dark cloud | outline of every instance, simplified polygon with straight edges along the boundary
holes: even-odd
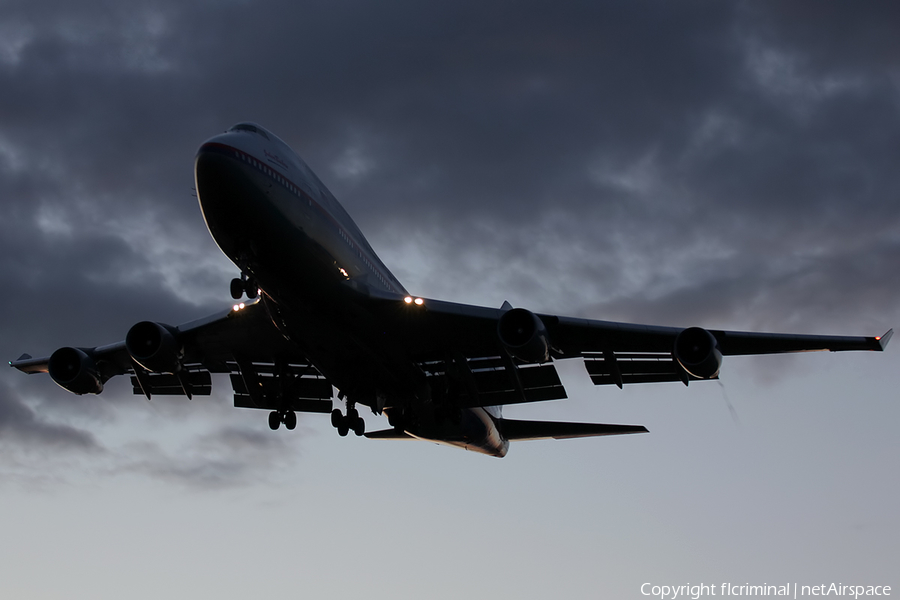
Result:
[[[271,481],[274,472],[294,462],[301,455],[296,445],[297,436],[288,437],[272,435],[271,431],[232,426],[225,426],[213,431],[197,435],[187,443],[171,452],[155,442],[138,442],[130,444],[122,449],[121,458],[112,468],[113,472],[123,474],[140,474],[159,479],[193,489],[217,489],[246,485],[263,481]]]
[[[103,453],[103,448],[90,432],[62,423],[57,423],[43,417],[29,406],[12,388],[0,380],[0,445],[8,450],[3,454],[9,459],[9,448],[15,448],[29,452],[37,452],[42,454],[47,451],[67,455],[73,452],[80,453]]]
[[[146,435],[132,433],[126,443],[102,443],[93,431],[107,431],[111,420],[86,397],[64,398],[70,409],[58,402],[26,402],[22,393],[0,381],[0,469],[7,483],[12,480],[30,484],[65,481],[73,464],[78,464],[81,475],[93,473],[149,477],[197,490],[244,486],[264,481],[272,482],[279,470],[292,464],[302,455],[299,445],[308,432],[301,421],[299,435],[275,436],[258,420],[242,421],[249,424],[232,424],[209,406],[181,402],[177,405],[163,406],[157,417],[175,424],[188,425],[187,441],[180,443],[169,440],[163,443],[156,439],[143,439]],[[126,411],[128,420],[138,424],[147,423],[146,416],[120,397],[117,412]],[[88,425],[79,427],[64,422],[68,418]],[[205,423],[201,429],[196,426],[196,420]]]
[[[894,3],[868,3],[864,9],[796,2],[708,3],[612,2],[598,3],[460,2],[437,7],[423,3],[289,2],[47,2],[6,2],[0,38],[0,277],[9,291],[0,295],[4,354],[50,352],[61,344],[92,345],[118,340],[139,319],[181,322],[222,307],[234,270],[210,240],[191,192],[193,153],[203,140],[242,119],[258,120],[292,145],[322,177],[408,286],[465,301],[479,299],[498,304],[505,298],[542,310],[640,321],[851,333],[850,325],[888,326],[896,311],[899,226],[900,68]],[[182,464],[183,477],[213,481],[246,468],[226,456],[220,464]],[[18,423],[42,423],[26,403],[6,401]],[[165,456],[146,463],[146,472],[168,468]],[[30,393],[38,377],[14,384]],[[114,410],[93,403],[98,415]]]

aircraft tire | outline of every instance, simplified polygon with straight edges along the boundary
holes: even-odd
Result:
[[[293,411],[288,411],[284,416],[284,421],[285,427],[289,430],[295,430],[297,423],[297,414]]]
[[[361,417],[357,417],[356,424],[355,422],[354,432],[356,436],[363,436],[365,433],[365,421]]]
[[[244,285],[244,290],[246,294],[249,299],[255,299],[258,295],[258,287],[254,279],[247,279]]]
[[[391,410],[390,412],[387,412],[388,421],[391,427],[397,429],[401,428],[402,420],[399,412],[395,412],[395,410]]]
[[[348,435],[349,431],[349,427],[346,425],[342,423],[342,424],[338,426],[337,431],[338,429],[338,433],[341,437],[345,437]]]
[[[343,417],[341,413],[340,409],[334,409],[331,413],[331,422],[332,426],[336,428],[340,427]]]
[[[271,430],[276,430],[280,427],[281,421],[281,417],[277,411],[272,411],[269,415],[268,419],[268,423]]]
[[[233,299],[238,300],[241,298],[244,292],[244,282],[238,278],[233,278],[230,283],[230,292]]]

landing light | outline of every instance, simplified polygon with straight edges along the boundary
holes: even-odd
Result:
[[[422,298],[416,298],[414,301],[415,304],[420,306],[423,305],[424,301]]]
[[[238,303],[240,304],[235,304],[233,307],[233,311],[237,312],[245,308],[245,303]]]
[[[411,304],[413,302],[413,298],[409,296],[408,296],[404,298],[404,302],[407,304]]]

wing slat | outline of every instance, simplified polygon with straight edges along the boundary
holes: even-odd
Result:
[[[146,373],[146,380],[149,386],[148,392],[152,395],[184,395],[184,390],[180,381],[176,375],[165,373]],[[210,373],[205,370],[192,370],[187,373],[191,388],[191,394],[207,396],[211,394],[212,386]],[[133,387],[133,393],[137,395],[144,395],[145,391],[140,384],[137,377],[132,374],[130,379]]]

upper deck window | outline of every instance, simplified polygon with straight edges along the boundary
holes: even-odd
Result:
[[[239,123],[231,128],[229,131],[249,131],[257,134],[263,137],[268,140],[269,138],[265,131],[261,128],[251,123]]]

